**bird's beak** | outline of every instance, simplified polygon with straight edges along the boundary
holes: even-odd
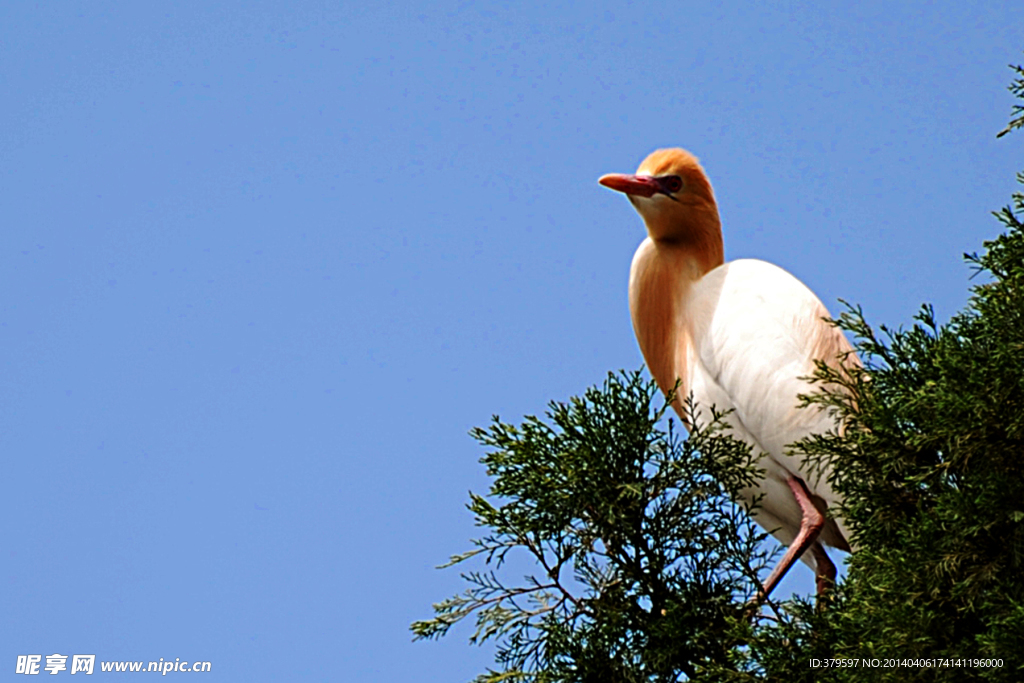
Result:
[[[651,176],[620,174],[608,174],[601,177],[598,182],[605,187],[630,195],[636,195],[649,198],[662,190],[655,179]]]

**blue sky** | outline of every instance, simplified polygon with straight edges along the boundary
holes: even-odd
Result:
[[[943,320],[966,302],[970,271],[959,257],[999,231],[988,212],[1007,203],[1021,164],[1020,138],[994,138],[1009,118],[1008,63],[1023,61],[1022,3],[698,3],[179,3],[166,10],[150,3],[6,3],[0,11],[0,144],[3,229],[0,233],[0,446],[5,454],[0,609],[0,678],[12,674],[17,654],[94,653],[99,660],[203,659],[214,665],[208,680],[466,681],[490,663],[491,650],[469,647],[462,628],[440,643],[411,643],[407,625],[461,587],[457,574],[433,569],[477,533],[463,503],[487,484],[468,430],[496,414],[513,421],[599,382],[607,371],[641,365],[628,317],[625,278],[643,226],[623,197],[596,185],[599,174],[631,171],[654,147],[683,145],[701,157],[720,199],[728,259],[756,256],[791,270],[836,311],[839,297],[862,305],[873,323],[906,324],[922,302],[932,302]],[[812,591],[810,572],[800,565],[783,590]]]

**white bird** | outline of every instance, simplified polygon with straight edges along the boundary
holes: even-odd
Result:
[[[789,549],[763,585],[763,596],[767,596],[799,557],[815,571],[818,594],[835,582],[836,570],[821,544],[850,551],[849,534],[841,520],[826,517],[826,509],[842,500],[826,481],[827,471],[812,477],[799,456],[787,453],[787,447],[802,438],[836,427],[833,415],[816,407],[799,408],[798,394],[812,394],[813,387],[804,379],[814,373],[816,359],[837,367],[859,363],[843,333],[823,320],[829,313],[816,296],[791,274],[768,262],[746,259],[725,263],[721,223],[711,184],[695,156],[683,149],[661,149],[646,157],[634,175],[612,174],[599,178],[600,185],[625,193],[645,222],[648,235],[633,257],[629,283],[629,303],[634,330],[647,366],[661,390],[667,393],[679,383],[678,396],[686,397],[692,391],[696,407],[695,420],[707,424],[712,406],[731,413],[725,418],[735,437],[748,443],[763,456],[764,479],[742,495],[749,503],[757,494],[763,497],[754,519]],[[672,405],[689,426],[679,401]]]

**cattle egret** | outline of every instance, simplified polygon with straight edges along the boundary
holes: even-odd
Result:
[[[766,598],[799,557],[815,571],[818,594],[835,582],[836,570],[821,544],[849,551],[848,533],[841,521],[824,516],[828,507],[841,501],[826,481],[827,471],[812,477],[799,456],[787,453],[787,447],[802,438],[835,428],[834,416],[815,407],[799,408],[798,394],[811,394],[812,388],[804,378],[813,374],[816,359],[834,366],[859,363],[843,333],[823,320],[829,314],[818,298],[790,273],[764,261],[746,259],[725,263],[720,217],[710,182],[696,158],[683,149],[661,149],[646,157],[634,175],[612,174],[600,177],[599,184],[625,194],[644,220],[648,234],[635,253],[630,271],[629,302],[634,330],[645,361],[660,389],[667,393],[679,383],[678,395],[685,397],[692,392],[696,405],[695,419],[707,424],[712,406],[731,413],[725,418],[735,437],[748,443],[763,456],[764,479],[742,495],[749,504],[759,494],[762,498],[754,519],[789,549],[762,586]],[[672,407],[690,425],[679,400]]]

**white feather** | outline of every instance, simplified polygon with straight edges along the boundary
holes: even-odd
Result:
[[[788,453],[788,446],[807,435],[823,433],[836,426],[833,416],[815,407],[799,408],[799,394],[810,394],[815,388],[803,378],[813,375],[818,340],[824,335],[835,335],[834,340],[845,351],[851,350],[844,337],[822,319],[828,313],[818,298],[796,278],[777,266],[759,260],[739,260],[721,265],[706,274],[691,287],[685,304],[692,342],[688,355],[689,376],[700,423],[709,423],[711,405],[719,411],[733,411],[725,418],[735,435],[765,455],[759,464],[767,472],[761,488],[746,492],[748,500],[763,492],[762,507],[754,516],[784,544],[790,545],[800,528],[802,512],[785,481],[792,476],[801,477],[813,494],[831,507],[840,500],[824,478],[812,476],[799,456]],[[821,540],[833,546],[835,540],[826,537]],[[813,567],[812,559],[805,554],[804,560]],[[840,531],[847,537],[846,529],[839,523]]]

